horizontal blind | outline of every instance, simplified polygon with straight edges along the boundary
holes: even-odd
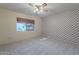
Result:
[[[17,22],[23,23],[21,22],[25,23],[29,23],[34,24],[34,20],[30,19],[24,18],[17,17]]]

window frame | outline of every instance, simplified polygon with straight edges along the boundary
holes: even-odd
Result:
[[[30,19],[21,18],[17,18],[16,26],[16,31],[19,32],[33,32],[35,29],[35,21]],[[17,23],[22,23],[20,24],[25,23],[26,24],[25,27],[26,27],[26,31],[21,31],[17,29],[18,24]],[[32,27],[34,29],[29,29]],[[30,24],[29,26],[27,25]],[[27,30],[27,28],[28,28],[28,29]]]

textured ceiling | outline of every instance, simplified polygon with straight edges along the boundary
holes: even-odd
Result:
[[[53,15],[58,13],[67,11],[77,9],[79,8],[79,3],[47,3],[48,5],[47,4],[47,9],[50,11],[46,12],[43,12],[39,14],[37,14],[33,12],[33,8],[32,7],[27,4],[29,3],[0,3],[0,7],[3,8],[11,10],[16,12],[20,12],[26,14],[36,16],[40,16],[38,17],[44,18],[50,16],[52,14]]]

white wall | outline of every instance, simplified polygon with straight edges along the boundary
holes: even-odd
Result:
[[[43,20],[43,35],[45,36],[49,36],[55,39],[60,40],[66,42],[72,43],[73,42],[74,43],[79,42],[79,11],[77,10],[72,10],[74,11],[69,11],[58,14],[57,14],[53,16],[51,14],[51,16],[44,19]]]
[[[27,39],[41,35],[41,28],[42,30],[41,23],[41,19],[37,17],[25,15],[25,14],[15,12],[4,9],[1,9],[0,7],[0,44],[4,44],[7,43],[21,40],[26,39]],[[24,18],[33,19],[35,20],[35,31],[33,32],[17,32],[16,29],[16,17],[20,17]]]

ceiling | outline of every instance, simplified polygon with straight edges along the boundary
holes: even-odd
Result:
[[[27,3],[0,3],[0,7],[3,8],[11,10],[16,12],[20,12],[26,14],[36,16],[38,16],[42,18],[49,17],[47,16],[53,15],[58,13],[67,11],[77,9],[79,8],[79,3],[47,3],[47,6],[48,12],[43,12],[39,14],[34,13],[33,11],[33,7],[29,6],[29,4]]]

